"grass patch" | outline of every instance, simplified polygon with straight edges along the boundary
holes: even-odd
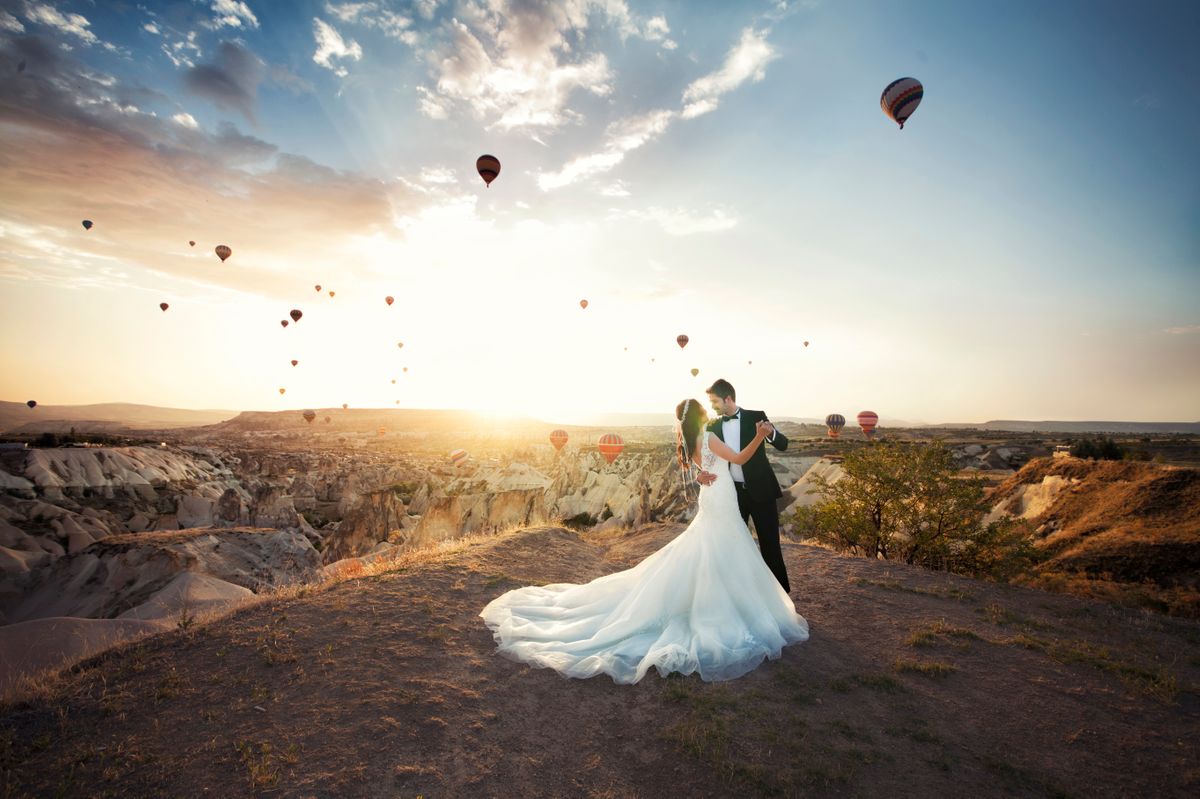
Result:
[[[1010,791],[1037,792],[1058,799],[1067,799],[1070,795],[1067,791],[1038,776],[1029,770],[1006,761],[986,754],[982,760],[987,769],[996,776],[1000,785]]]
[[[273,787],[279,781],[280,769],[272,752],[271,745],[267,742],[256,744],[246,740],[240,740],[236,742],[235,747],[248,773],[249,784],[252,789],[261,790]]]
[[[916,629],[911,633],[906,643],[913,647],[929,647],[944,643],[949,643],[959,648],[964,649],[968,647],[971,641],[980,640],[979,636],[971,630],[950,625],[943,619]]]
[[[888,727],[884,729],[885,734],[895,738],[906,738],[919,743],[926,743],[931,744],[942,743],[942,739],[926,720],[921,718],[909,718],[901,725]]]
[[[1015,627],[1039,631],[1051,631],[1055,629],[1052,625],[1036,620],[1024,615],[1005,608],[997,603],[993,602],[982,608],[977,608],[975,612],[981,614],[993,625],[1004,628]]]
[[[905,585],[896,580],[874,580],[863,578],[855,578],[851,581],[858,585],[878,587],[883,589],[962,602],[971,602],[977,598],[974,594],[956,588],[934,589]]]
[[[957,671],[957,667],[951,664],[935,661],[914,661],[901,658],[897,658],[893,663],[893,668],[899,672],[917,673],[925,676],[939,678],[947,676]]]
[[[1179,692],[1178,678],[1163,666],[1148,667],[1117,658],[1108,648],[1081,641],[1063,640],[1049,640],[1021,633],[999,643],[1017,646],[1030,650],[1042,652],[1057,662],[1065,664],[1085,664],[1102,671],[1114,674],[1136,690],[1167,703],[1175,702]]]

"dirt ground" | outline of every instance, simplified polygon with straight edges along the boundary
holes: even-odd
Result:
[[[1200,624],[1065,596],[859,559],[785,541],[784,549],[798,609],[811,623],[811,639],[736,681],[718,683],[652,674],[635,686],[617,686],[605,677],[575,682],[501,658],[477,613],[492,598],[523,583],[582,582],[630,565],[679,533],[677,525],[599,536],[543,527],[510,533],[407,568],[261,604],[206,625],[183,629],[87,660],[36,699],[0,707],[0,796],[540,797],[897,796],[1200,796]]]

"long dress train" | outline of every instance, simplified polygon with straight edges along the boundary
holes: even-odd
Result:
[[[676,538],[632,568],[582,584],[565,583],[525,587],[509,591],[488,604],[480,614],[493,633],[501,654],[534,666],[552,668],[567,677],[588,678],[604,672],[619,684],[637,683],[653,665],[663,677],[672,672],[698,673],[704,681],[730,680],[751,671],[765,659],[778,659],[784,646],[808,639],[808,625],[768,568],[738,511],[736,493],[726,462],[719,460],[709,447],[711,432],[703,433],[701,455],[704,468],[717,474],[716,482],[700,489],[697,517]]]

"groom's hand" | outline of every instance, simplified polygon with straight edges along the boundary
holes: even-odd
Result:
[[[707,471],[701,470],[696,479],[698,483],[704,486],[708,486],[715,482],[717,475]]]

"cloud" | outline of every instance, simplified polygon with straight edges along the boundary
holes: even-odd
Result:
[[[1163,332],[1172,335],[1184,335],[1200,333],[1200,324],[1194,324],[1190,325],[1178,326],[1164,329]]]
[[[356,61],[360,60],[362,56],[362,49],[356,41],[351,40],[347,43],[333,27],[319,18],[314,18],[314,37],[317,47],[313,55],[313,61],[319,65],[331,70],[340,77],[346,77],[348,73],[344,66],[334,63],[334,59],[348,59]]]
[[[615,216],[650,221],[656,223],[669,235],[684,236],[702,233],[721,232],[735,227],[739,221],[736,215],[723,209],[715,209],[703,214],[681,208],[668,209],[655,206],[641,211],[630,211]]]
[[[419,36],[413,28],[414,18],[383,8],[378,2],[348,2],[344,3],[327,3],[325,9],[344,23],[355,24],[378,30],[388,37],[398,40],[410,46],[416,46],[419,42]]]
[[[60,32],[74,36],[89,46],[100,42],[95,34],[89,29],[90,23],[88,19],[79,14],[73,13],[64,14],[48,4],[31,2],[25,5],[24,14],[28,21],[54,28]]]
[[[184,74],[183,82],[186,90],[209,101],[223,110],[240,112],[249,122],[256,122],[256,96],[257,86],[264,74],[264,65],[255,55],[236,43],[225,41],[219,45],[215,60],[211,63],[193,67]]]
[[[420,174],[419,180],[424,183],[442,185],[451,185],[457,183],[458,179],[455,170],[445,167],[426,167]]]
[[[164,41],[161,46],[161,50],[176,67],[184,67],[191,68],[195,66],[194,57],[198,58],[202,55],[202,51],[196,40],[197,32],[193,30],[188,33],[186,37],[170,43]]]
[[[161,35],[162,32],[155,22],[149,22],[142,25],[143,30],[156,35]]]
[[[239,28],[244,27],[255,29],[259,28],[259,22],[246,3],[238,0],[213,0],[211,6],[214,16],[205,26],[215,31],[225,27]]]
[[[538,174],[537,178],[540,189],[548,190],[568,185],[577,181],[609,171],[623,161],[626,154],[657,138],[668,128],[675,116],[675,112],[668,110],[657,110],[639,116],[619,121],[609,126],[605,136],[605,144],[599,152],[578,157],[568,162],[557,172]]]
[[[198,129],[199,125],[192,115],[185,112],[181,112],[172,116],[171,120],[182,126],[193,129]]]
[[[624,181],[617,180],[600,189],[600,195],[613,198],[624,198],[632,195]]]
[[[25,29],[21,22],[17,18],[7,11],[0,10],[0,29],[15,33],[23,33]]]
[[[764,78],[766,65],[777,57],[776,51],[766,40],[767,31],[756,31],[751,27],[742,32],[741,40],[730,51],[720,69],[695,81],[685,89],[682,99],[684,107],[680,115],[685,119],[690,119],[715,110],[721,97],[749,80],[757,82]]]
[[[572,97],[579,91],[606,97],[613,91],[611,70],[603,53],[587,51],[587,35],[592,19],[599,17],[623,37],[638,36],[661,42],[670,28],[661,16],[643,24],[622,0],[491,0],[486,4],[464,0],[456,7],[457,17],[449,21],[443,29],[449,38],[431,53],[431,73],[438,98],[422,97],[421,108],[425,114],[443,119],[453,107],[460,107],[502,129],[532,128],[555,129],[582,117],[567,106]]]

